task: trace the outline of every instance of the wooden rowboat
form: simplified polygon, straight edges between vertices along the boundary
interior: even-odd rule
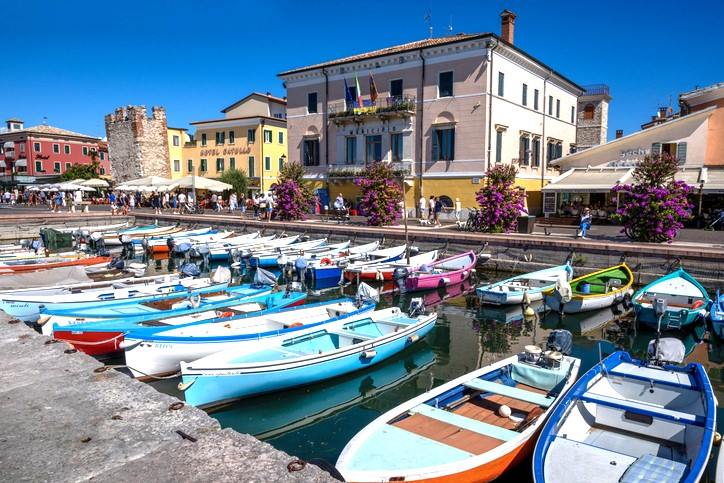
[[[0,274],[23,272],[38,271],[59,267],[76,266],[89,266],[107,263],[111,261],[111,257],[106,257],[94,256],[96,257],[76,258],[52,258],[6,261],[0,263]]]
[[[401,268],[405,268],[409,271],[415,271],[421,266],[433,263],[438,258],[438,250],[432,251],[409,257],[409,260],[404,256],[397,261],[368,264],[358,266],[354,264],[348,266],[345,270],[345,277],[349,280],[354,280],[358,277],[362,280],[371,280],[384,281],[392,280],[395,269]]]
[[[522,303],[526,293],[530,301],[542,300],[544,291],[554,288],[556,281],[562,277],[566,280],[570,280],[573,274],[573,270],[570,264],[566,264],[521,275],[479,287],[475,290],[481,303],[497,305],[518,304]]]
[[[465,253],[449,257],[419,268],[411,273],[407,278],[405,282],[406,290],[411,291],[433,289],[453,284],[459,283],[467,279],[474,270],[477,259],[475,252],[470,251]]]
[[[462,376],[410,400],[383,414],[355,435],[342,452],[335,466],[348,482],[406,481],[463,483],[491,481],[522,460],[533,450],[537,434],[548,414],[576,378],[580,365],[579,359],[551,352],[539,358],[540,348],[535,347],[530,353],[515,355]]]
[[[569,283],[563,280],[559,280],[554,288],[543,292],[546,305],[555,311],[562,313],[576,313],[609,307],[624,300],[632,292],[631,288],[634,278],[633,274],[627,265],[625,263],[601,270],[574,279]]]
[[[710,299],[706,290],[697,280],[684,270],[680,268],[648,284],[635,293],[632,300],[637,319],[636,320],[656,329],[660,325],[660,330],[673,329],[678,329],[705,318]],[[660,304],[658,309],[663,311],[660,322],[656,304]]]

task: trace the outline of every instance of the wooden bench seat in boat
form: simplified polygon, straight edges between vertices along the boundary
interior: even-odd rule
[[[704,417],[665,408],[633,400],[615,398],[610,396],[588,392],[580,396],[580,400],[635,413],[688,424],[700,425],[704,425],[705,421]]]
[[[456,414],[507,429],[516,430],[521,426],[534,419],[544,411],[540,406],[504,396],[490,394],[482,398],[473,398],[455,406],[451,410]],[[519,422],[510,418],[500,416],[498,412],[501,405],[507,405],[517,416],[526,418]]]
[[[555,399],[538,393],[498,383],[477,378],[466,382],[464,385],[471,389],[498,394],[521,400],[544,407],[548,407],[553,403]]]
[[[393,423],[393,426],[419,436],[466,452],[472,455],[481,454],[503,445],[504,441],[442,421],[420,414],[413,414]],[[414,447],[417,453],[418,448]]]
[[[419,414],[465,429],[487,436],[489,436],[506,442],[514,438],[520,434],[517,432],[460,415],[430,406],[426,404],[422,404],[411,409],[409,413]]]

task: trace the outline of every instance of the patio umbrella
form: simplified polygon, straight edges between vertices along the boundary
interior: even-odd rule
[[[233,186],[227,183],[212,179],[198,176],[187,176],[173,181],[169,186],[188,189],[202,189],[216,192],[220,192],[225,190],[229,190],[233,188]]]
[[[118,189],[128,189],[124,187],[131,186],[137,187],[142,186],[161,186],[169,184],[171,181],[170,179],[158,176],[150,176],[146,177],[127,181],[118,186]]]
[[[93,179],[84,180],[78,184],[89,187],[99,188],[108,187],[109,183],[105,180],[97,178],[91,178]]]

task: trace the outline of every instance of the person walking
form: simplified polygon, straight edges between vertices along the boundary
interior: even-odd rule
[[[232,192],[229,197],[229,204],[228,208],[230,213],[233,213],[237,208],[237,197],[236,193]]]
[[[434,221],[435,199],[435,197],[434,196],[430,196],[428,203],[428,214],[427,218],[429,223],[435,222]]]
[[[439,198],[435,197],[434,200],[434,224],[437,226],[441,226],[440,218],[440,214],[442,210],[443,207],[442,202]]]
[[[461,202],[459,198],[455,198],[455,217],[457,222],[461,221],[462,211],[462,206]]]
[[[73,212],[76,212],[76,210],[82,212],[82,204],[83,200],[82,195],[82,191],[79,189],[74,192]]]
[[[427,203],[425,198],[422,194],[419,200],[419,210],[418,217],[420,220],[424,219],[425,214],[425,210],[427,206]]]
[[[274,200],[272,195],[269,191],[266,196],[266,221],[271,221],[274,204]]]
[[[177,197],[179,210],[178,210],[180,214],[184,214],[186,211],[186,196],[184,192],[180,192]]]
[[[588,231],[590,228],[592,220],[591,209],[587,207],[582,211],[580,221],[578,237],[585,239]]]

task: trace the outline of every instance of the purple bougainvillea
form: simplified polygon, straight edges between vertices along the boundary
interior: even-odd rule
[[[402,190],[399,184],[394,181],[394,173],[386,163],[378,162],[367,167],[360,177],[355,179],[355,183],[361,190],[360,210],[366,214],[368,225],[378,226],[391,225],[400,215],[399,205],[402,200]]]
[[[507,233],[515,230],[517,226],[517,218],[522,214],[527,212],[525,208],[525,193],[514,186],[517,169],[511,165],[497,165],[486,172],[486,183],[476,194],[476,199],[480,207],[480,225],[483,231],[493,233]]]
[[[307,186],[303,179],[304,170],[302,166],[297,163],[291,163],[284,166],[280,172],[278,182],[271,186],[271,190],[275,198],[275,208],[276,218],[280,220],[296,220],[305,219],[307,213],[309,213],[313,199],[313,195],[311,191]]]
[[[623,225],[622,232],[632,239],[647,242],[671,242],[683,226],[683,221],[691,219],[693,206],[687,198],[693,188],[682,181],[673,180],[679,164],[675,157],[664,155],[645,158],[633,172],[634,184],[613,186],[612,191],[620,196],[619,204],[616,214],[611,218]]]

